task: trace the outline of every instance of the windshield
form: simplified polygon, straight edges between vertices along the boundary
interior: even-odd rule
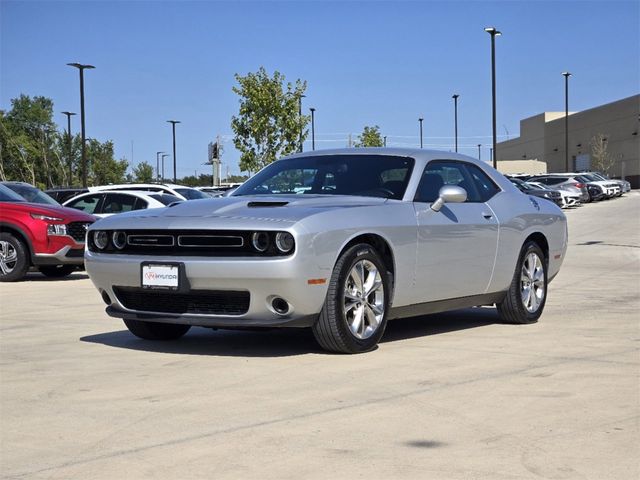
[[[366,196],[398,199],[402,199],[415,161],[411,158],[385,155],[357,155],[335,155],[313,156],[285,159],[273,163],[248,180],[235,191],[231,196],[260,195],[309,194]]]
[[[518,179],[514,178],[509,178],[510,181],[514,184],[522,191],[528,190],[532,190],[534,188],[533,187]]]
[[[176,196],[169,194],[151,194],[148,196],[160,202],[165,205],[168,205],[175,202],[180,202],[183,200]]]
[[[189,188],[175,188],[174,190],[188,200],[201,199],[206,199],[211,197],[205,193],[195,189]]]
[[[0,184],[0,201],[5,202],[25,202],[25,199],[8,188],[4,184]]]
[[[38,189],[28,184],[20,183],[7,183],[2,184],[17,194],[22,197],[25,201],[35,203],[45,204],[59,206],[60,204],[50,196]]]

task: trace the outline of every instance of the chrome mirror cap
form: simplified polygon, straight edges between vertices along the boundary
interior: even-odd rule
[[[432,204],[430,208],[434,211],[438,212],[442,207],[445,203],[464,203],[467,199],[467,194],[466,190],[461,187],[454,185],[446,185],[441,187],[439,191],[439,196],[437,200]]]

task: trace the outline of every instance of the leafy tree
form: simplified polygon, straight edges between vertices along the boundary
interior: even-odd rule
[[[598,134],[593,136],[590,142],[592,159],[591,164],[592,169],[609,175],[611,170],[615,163],[615,158],[608,151],[608,145],[606,137],[604,134]]]
[[[296,80],[295,85],[289,82],[285,84],[285,77],[276,70],[272,77],[261,66],[258,71],[245,76],[235,75],[238,85],[233,87],[233,91],[240,96],[240,106],[238,115],[232,117],[231,126],[235,134],[234,145],[241,152],[240,167],[242,171],[256,171],[271,163],[279,157],[295,152],[299,146],[299,136],[302,128],[304,140],[309,132],[305,129],[310,119],[309,116],[299,115],[299,100],[306,90],[306,81]]]
[[[229,175],[221,181],[224,183],[242,183],[246,181],[249,177],[248,175]]]
[[[122,183],[125,179],[126,171],[128,167],[128,163],[126,159],[114,160],[114,151],[113,142],[109,141],[102,143],[94,139],[90,139],[87,145],[87,156],[89,176],[90,183],[94,185],[104,185],[112,183]]]
[[[365,126],[362,134],[358,136],[358,140],[355,144],[355,147],[382,147],[384,143],[382,136],[378,125],[371,127]]]
[[[140,183],[149,183],[153,182],[154,178],[154,170],[152,166],[148,162],[144,161],[134,167],[133,172],[133,181]]]

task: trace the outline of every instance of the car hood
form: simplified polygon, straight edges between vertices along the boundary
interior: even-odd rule
[[[49,205],[39,203],[21,202],[2,202],[3,208],[16,210],[39,215],[44,215],[57,218],[61,218],[66,221],[82,221],[93,222],[97,218],[93,216],[81,211],[74,209],[61,206]]]
[[[236,196],[215,198],[176,203],[166,208],[150,209],[121,214],[100,220],[94,228],[225,228],[230,229],[251,226],[279,224],[283,227],[297,222],[306,217],[329,210],[373,206],[383,204],[389,200],[382,198],[329,195],[279,195],[275,196]]]

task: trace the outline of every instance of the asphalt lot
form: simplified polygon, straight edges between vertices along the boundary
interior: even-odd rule
[[[25,282],[0,285],[0,475],[4,478],[54,479],[339,478],[513,479],[518,478],[583,479],[637,479],[640,471],[640,192],[569,211],[570,245],[563,269],[551,285],[546,310],[538,324],[521,326],[499,324],[494,308],[474,309],[392,322],[378,350],[358,356],[325,355],[307,331],[231,332],[193,329],[181,341],[152,344],[129,335],[121,322],[105,315],[102,302],[87,276],[78,272],[65,281],[53,281],[32,273]]]

